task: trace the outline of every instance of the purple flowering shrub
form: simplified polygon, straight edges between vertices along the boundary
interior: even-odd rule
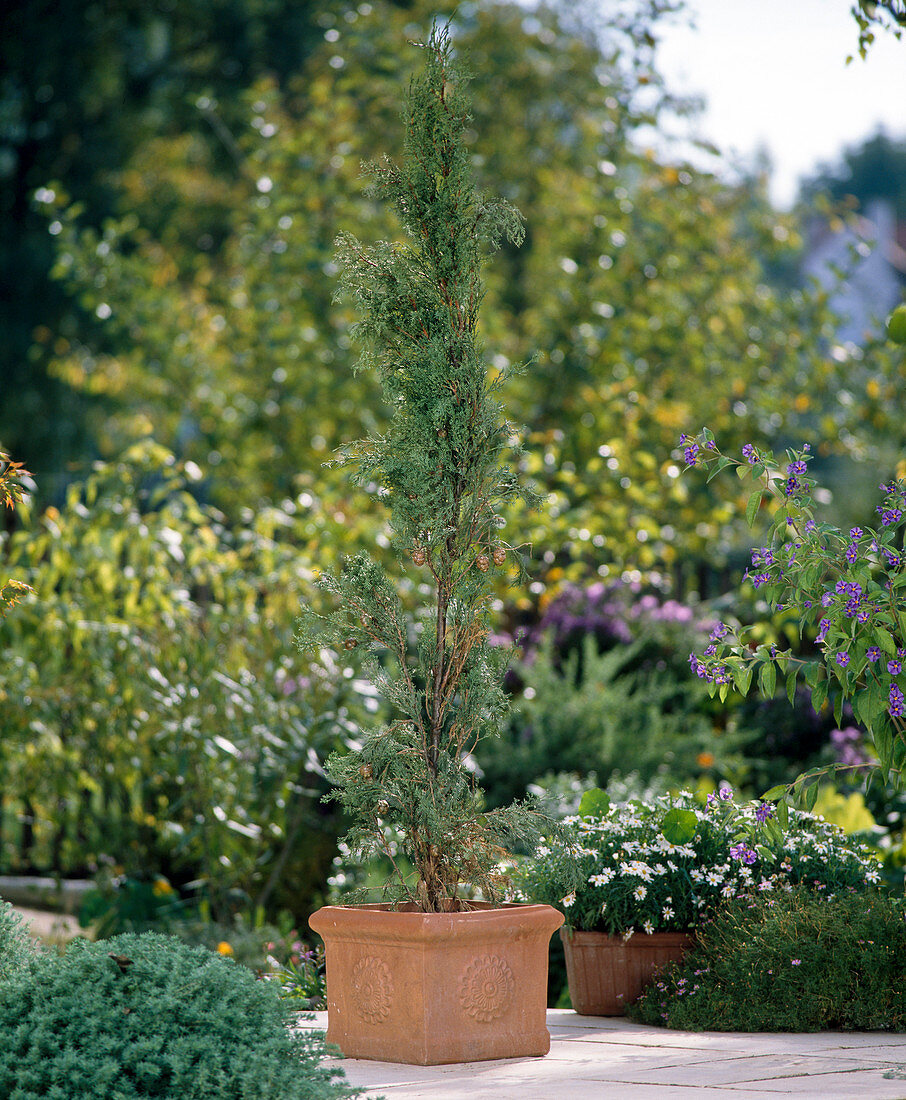
[[[654,592],[644,591],[639,583],[614,581],[608,583],[596,582],[586,586],[572,584],[565,586],[547,606],[536,622],[523,630],[518,641],[528,662],[541,646],[550,643],[559,666],[570,653],[579,652],[586,637],[594,637],[597,652],[605,652],[616,647],[640,643],[633,667],[646,666],[662,669],[681,666],[691,634],[705,635],[714,626],[713,617],[703,618],[691,606]]]
[[[483,741],[475,755],[488,803],[493,806],[524,796],[530,784],[549,773],[592,774],[604,785],[613,774],[635,773],[644,784],[657,776],[685,783],[728,761],[739,766],[732,736],[717,736],[705,685],[689,679],[685,665],[687,650],[705,636],[692,608],[619,583],[566,588],[524,638],[524,658],[513,666],[510,688],[513,694],[511,713],[500,737]]]
[[[906,755],[906,571],[903,548],[906,508],[906,479],[880,485],[883,498],[877,507],[878,523],[873,527],[853,526],[847,533],[815,518],[812,499],[813,480],[808,476],[809,448],[789,452],[785,467],[770,453],[746,444],[741,461],[722,454],[706,428],[698,437],[681,439],[687,465],[711,468],[711,476],[728,467],[756,483],[745,511],[752,527],[765,504],[772,504],[770,540],[752,552],[752,567],[745,575],[775,610],[795,613],[800,637],[814,633],[819,659],[807,660],[772,645],[749,645],[745,632],[720,623],[712,631],[703,653],[690,655],[691,669],[723,700],[733,686],[744,696],[755,682],[765,697],[774,696],[778,673],[784,678],[791,701],[800,677],[807,683],[816,710],[831,699],[838,727],[841,723],[844,701],[850,701],[855,720],[868,731],[882,777],[901,783]],[[817,772],[811,772],[789,787],[814,805]],[[864,766],[859,763],[833,765],[836,770]]]

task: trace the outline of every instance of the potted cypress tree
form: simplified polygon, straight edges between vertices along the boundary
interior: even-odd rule
[[[344,457],[357,463],[359,480],[380,483],[388,503],[393,542],[401,563],[433,595],[425,612],[407,619],[397,590],[381,565],[364,553],[345,559],[339,575],[320,578],[333,606],[326,614],[304,607],[299,642],[367,652],[366,666],[396,713],[387,726],[363,735],[360,748],[326,763],[337,797],[354,821],[346,840],[357,859],[383,852],[396,870],[380,904],[324,907],[311,917],[311,926],[326,941],[328,1036],[347,1056],[426,1064],[545,1054],[550,1042],[545,1021],[548,940],[564,918],[549,905],[501,906],[500,859],[513,846],[532,842],[545,822],[528,804],[485,812],[466,759],[478,740],[494,733],[508,703],[502,685],[506,655],[488,644],[493,571],[505,567],[515,551],[501,539],[501,508],[521,492],[505,458],[512,436],[496,397],[502,377],[489,378],[477,333],[482,264],[504,236],[518,244],[523,236],[521,217],[507,202],[484,197],[474,186],[464,132],[468,122],[465,75],[454,57],[448,28],[433,27],[422,72],[410,84],[405,110],[405,161],[400,167],[387,159],[369,167],[377,194],[392,203],[407,234],[406,243],[366,246],[348,235],[339,240],[344,286],[358,302],[364,365],[378,370],[393,416],[387,435],[351,446]],[[401,851],[415,870],[408,876],[396,852]]]

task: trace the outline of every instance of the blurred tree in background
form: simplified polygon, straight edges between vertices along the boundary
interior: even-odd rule
[[[653,65],[658,22],[673,5],[638,2],[600,38],[571,11],[569,31],[555,10],[466,4],[457,9],[457,39],[482,75],[475,105],[475,163],[488,189],[504,193],[523,211],[530,231],[526,249],[506,253],[489,274],[488,339],[509,362],[539,355],[532,383],[513,384],[508,403],[532,434],[527,473],[552,503],[529,533],[548,559],[533,568],[541,580],[588,569],[680,570],[681,562],[717,561],[744,538],[730,525],[731,508],[704,487],[679,483],[675,440],[688,425],[707,422],[729,442],[812,434],[820,413],[824,432],[838,437],[861,422],[862,405],[834,406],[842,366],[824,353],[834,326],[823,295],[774,286],[770,276],[800,245],[794,225],[771,210],[762,186],[733,186],[651,149],[646,138],[681,108],[662,88]],[[307,57],[302,78],[259,80],[223,113],[211,95],[198,100],[231,154],[230,172],[196,150],[196,135],[186,130],[141,142],[117,173],[117,214],[98,224],[60,187],[38,192],[58,248],[55,271],[91,319],[52,359],[51,372],[74,392],[99,403],[86,422],[101,453],[114,454],[135,437],[150,433],[211,474],[205,489],[228,514],[302,490],[337,494],[345,509],[369,507],[319,468],[340,440],[380,429],[380,403],[368,377],[350,378],[349,311],[333,301],[333,238],[346,225],[364,226],[375,239],[398,232],[373,206],[357,175],[396,121],[401,47],[428,19],[428,7],[376,4],[316,15],[322,41]]]
[[[858,145],[847,148],[836,164],[827,165],[802,184],[800,199],[805,202],[813,201],[817,195],[826,194],[839,201],[851,196],[857,199],[862,208],[875,199],[887,200],[892,205],[899,220],[906,220],[906,141],[893,139],[882,130]]]
[[[331,5],[310,0],[118,0],[110,5],[91,0],[11,0],[5,7],[0,47],[0,259],[0,324],[4,333],[0,369],[4,393],[16,392],[15,406],[6,399],[0,412],[0,436],[14,453],[28,448],[45,492],[57,491],[67,464],[96,449],[84,417],[95,402],[48,371],[49,359],[64,352],[86,323],[48,274],[54,260],[54,243],[45,219],[33,209],[33,196],[52,181],[62,180],[94,224],[122,209],[122,174],[131,158],[170,138],[182,147],[183,184],[190,187],[194,168],[209,172],[218,184],[194,205],[193,247],[210,251],[216,247],[219,223],[231,201],[236,164],[226,136],[242,110],[237,93],[265,73],[282,82],[298,72],[323,33],[315,23],[319,10]],[[187,191],[168,180],[144,214],[156,230],[167,226]]]

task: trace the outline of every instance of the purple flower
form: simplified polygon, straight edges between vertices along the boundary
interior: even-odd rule
[[[807,472],[807,463],[802,460],[796,460],[788,465],[787,472],[792,478],[804,476]]]
[[[808,533],[814,531],[816,527],[815,521],[810,519],[806,522],[804,530]]]
[[[687,465],[691,467],[696,465],[696,461],[699,450],[698,443],[693,442],[684,448],[684,458]]]
[[[756,821],[760,824],[762,824],[770,818],[774,816],[775,810],[773,804],[766,802],[762,802],[756,809],[755,813]]]
[[[749,465],[755,465],[757,462],[757,455],[755,449],[752,444],[748,443],[742,446],[742,455],[746,458]]]
[[[799,959],[792,959],[791,961],[791,965],[796,966],[802,965],[801,964],[801,960]]]
[[[896,684],[891,684],[889,695],[889,704],[888,709],[891,716],[895,717],[902,716],[906,710],[904,706],[904,697],[902,692]]]
[[[879,647],[875,646],[872,646],[867,649],[866,656],[869,662],[877,662],[881,656],[881,651]]]
[[[845,651],[841,651],[836,654],[836,663],[842,667],[846,667],[849,663],[850,657],[849,653]]]
[[[901,671],[901,662],[897,659],[892,659],[887,662],[887,671],[892,675],[898,675]]]
[[[830,628],[830,620],[825,618],[820,620],[819,627],[819,632],[816,640],[819,642],[823,642]]]
[[[855,542],[850,543],[845,552],[845,556],[848,563],[852,564],[856,562],[858,558],[858,542]]]
[[[727,785],[724,785],[719,788],[719,798],[723,801],[728,801],[733,799],[733,789]]]
[[[861,527],[856,526],[851,528],[849,533],[851,538],[855,540],[861,539],[863,536],[863,531]]]
[[[709,637],[711,641],[720,641],[728,634],[729,628],[723,622],[719,622],[711,632]]]

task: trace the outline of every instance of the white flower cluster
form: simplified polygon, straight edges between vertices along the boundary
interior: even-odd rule
[[[786,831],[756,818],[754,806],[735,807],[731,797],[711,800],[704,810],[687,791],[676,797],[660,796],[647,803],[616,804],[601,818],[570,816],[565,823],[574,840],[551,840],[535,853],[532,895],[568,910],[567,921],[579,928],[595,928],[628,937],[633,931],[686,930],[725,899],[792,888],[796,882],[820,890],[862,889],[881,881],[877,863],[867,851],[821,818],[791,810]],[[665,817],[677,810],[694,836],[683,835],[683,843],[671,843],[663,833]],[[584,885],[555,893],[558,876],[577,863]]]

